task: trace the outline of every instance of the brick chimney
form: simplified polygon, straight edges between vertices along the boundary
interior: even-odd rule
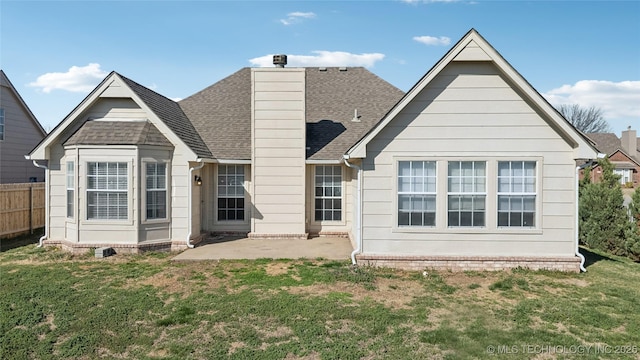
[[[637,135],[636,130],[632,130],[630,125],[627,130],[623,131],[621,137],[621,144],[623,149],[626,153],[632,157],[636,157],[638,155],[637,148]]]

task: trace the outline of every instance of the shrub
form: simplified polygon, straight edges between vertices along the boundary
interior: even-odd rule
[[[592,248],[607,251],[615,255],[626,256],[638,261],[640,257],[640,236],[637,225],[629,221],[628,209],[623,205],[624,200],[619,180],[619,176],[613,173],[614,167],[607,158],[598,160],[598,165],[602,170],[602,178],[597,184],[589,181],[590,172],[587,168],[583,181],[580,184],[579,211],[580,229],[580,240],[586,245]]]

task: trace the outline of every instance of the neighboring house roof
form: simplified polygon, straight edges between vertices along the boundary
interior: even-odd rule
[[[630,156],[623,148],[621,140],[616,134],[612,133],[588,133],[584,134],[595,143],[595,147],[601,152],[606,154],[609,158],[610,157],[617,152],[621,152],[623,154],[628,158],[637,164],[640,164],[640,156]],[[640,138],[637,138],[637,149],[640,153]]]
[[[601,152],[609,156],[619,149],[621,149],[621,142],[619,138],[613,133],[587,133],[586,136],[594,142],[596,148]]]
[[[187,145],[200,157],[207,158],[212,158],[211,153],[198,133],[178,104],[172,100],[129,79],[119,74],[118,75],[141,100]]]
[[[28,116],[35,126],[42,134],[43,137],[47,135],[46,131],[39,122],[35,116],[31,111],[24,100],[20,95],[2,69],[0,69],[0,85],[8,87],[13,93],[18,100],[20,104],[24,109]]]
[[[313,160],[336,160],[341,159],[346,150],[371,129],[402,96],[403,92],[364,68],[360,67],[338,68],[316,68],[305,68],[305,105],[307,158]],[[237,72],[197,93],[179,102],[181,108],[192,122],[216,159],[251,159],[251,68],[243,68]],[[356,110],[359,117],[359,122],[352,121]]]
[[[597,157],[597,152],[587,138],[576,129],[537,91],[473,28],[465,36],[426,73],[388,113],[379,123],[356,144],[348,150],[347,155],[351,157],[362,158],[366,157],[366,148],[368,143],[407,106],[412,102],[414,98],[434,80],[448,64],[454,61],[490,61],[495,65],[505,78],[511,82],[513,87],[521,93],[524,99],[529,102],[545,115],[545,119],[551,128],[576,150],[574,155],[576,159],[592,159]]]
[[[88,121],[66,141],[63,145],[145,145],[166,146],[173,147],[170,141],[152,124],[148,121]]]

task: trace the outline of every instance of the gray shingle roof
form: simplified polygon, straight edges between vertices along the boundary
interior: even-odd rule
[[[588,133],[584,134],[595,143],[595,147],[601,152],[609,156],[619,150],[624,151],[621,141],[614,133]],[[640,138],[637,138],[637,148],[640,152]],[[640,156],[637,156],[633,159],[640,163]]]
[[[172,146],[171,142],[152,124],[148,121],[87,121],[63,144],[68,145],[143,145]]]
[[[369,131],[404,95],[402,91],[362,67],[351,67],[341,72],[339,68],[326,68],[325,72],[317,68],[306,68],[306,89],[307,157],[314,160],[341,159],[343,154]],[[356,108],[360,122],[353,122]]]
[[[212,155],[207,146],[196,130],[191,122],[177,103],[119,74],[118,74],[137,96],[179,137],[198,157],[207,158],[211,158]]]
[[[396,102],[403,96],[403,92],[364,68],[358,67],[351,67],[342,72],[337,68],[305,68],[306,76],[306,102],[307,158],[317,160],[334,160],[341,159],[342,155],[377,123]],[[251,159],[251,68],[244,68],[205,89],[179,102],[180,107],[192,122],[215,158],[230,159]],[[352,122],[356,108],[361,122]]]
[[[185,99],[181,100],[178,104],[191,121],[211,151],[214,158],[229,159],[251,159],[251,68],[243,68],[237,72]]]

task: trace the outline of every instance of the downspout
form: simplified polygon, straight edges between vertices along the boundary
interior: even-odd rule
[[[48,236],[47,232],[49,227],[49,180],[48,182],[49,174],[49,169],[47,166],[38,164],[36,160],[33,160],[33,165],[36,167],[45,169],[45,227],[43,236],[39,240],[39,244],[36,246],[39,248],[43,246],[43,242]]]
[[[357,265],[355,257],[361,250],[362,246],[361,206],[362,179],[362,173],[361,168],[355,165],[348,162],[349,156],[347,155],[343,155],[345,165],[356,170],[358,178],[357,187],[357,193],[356,210],[355,208],[356,216],[356,247],[351,254],[352,265]]]
[[[581,259],[580,268],[581,272],[587,272],[586,268],[584,267],[585,261],[585,257],[579,251],[579,176],[580,166],[577,165],[575,173],[575,200],[576,198],[575,205],[575,254]]]
[[[189,172],[188,187],[188,223],[189,229],[188,234],[186,239],[187,247],[190,248],[194,248],[194,244],[191,244],[190,239],[192,235],[192,204],[193,182],[194,182],[193,175],[193,170],[201,169],[205,164],[200,157],[196,161],[199,165],[190,168]]]

